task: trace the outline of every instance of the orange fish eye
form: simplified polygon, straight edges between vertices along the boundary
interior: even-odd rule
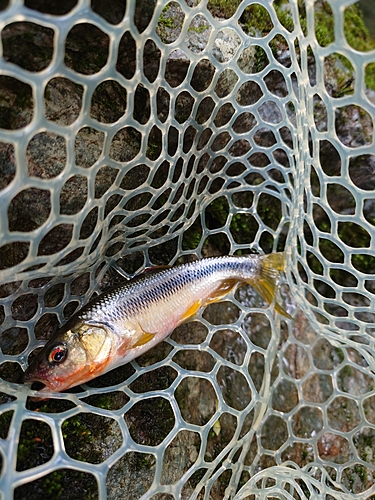
[[[58,364],[64,361],[66,357],[67,352],[67,348],[62,345],[58,345],[60,346],[55,346],[49,355],[48,360],[50,364]]]

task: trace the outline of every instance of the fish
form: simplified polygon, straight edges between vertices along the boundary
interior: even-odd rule
[[[29,384],[36,382],[44,384],[40,392],[60,392],[89,381],[107,372],[136,358],[161,342],[179,325],[195,317],[200,309],[210,304],[221,300],[240,285],[251,284],[269,304],[274,303],[275,310],[287,317],[291,317],[275,300],[280,273],[284,270],[284,253],[272,253],[267,255],[257,255],[209,257],[161,270],[146,273],[135,279],[106,291],[90,301],[67,321],[45,345],[32,361],[25,372],[24,381]]]

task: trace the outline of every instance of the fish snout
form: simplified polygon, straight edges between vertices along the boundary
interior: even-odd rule
[[[36,363],[34,360],[28,367],[24,373],[24,383],[28,384],[32,384],[34,382],[40,382],[46,385],[46,379],[48,379],[48,375],[51,369],[46,363],[42,362]]]

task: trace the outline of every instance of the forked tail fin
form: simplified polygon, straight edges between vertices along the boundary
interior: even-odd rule
[[[284,253],[271,253],[273,254],[265,255],[260,257],[260,268],[258,278],[251,283],[253,287],[257,290],[266,301],[270,304],[274,302],[277,290],[278,280],[280,272],[284,271],[285,266],[284,257]],[[287,318],[291,318],[291,316],[275,301],[275,310]]]

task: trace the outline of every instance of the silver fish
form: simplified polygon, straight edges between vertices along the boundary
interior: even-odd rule
[[[37,381],[46,385],[41,391],[61,391],[90,380],[116,367],[132,360],[158,344],[180,324],[194,317],[200,308],[222,299],[234,288],[247,283],[252,285],[270,304],[274,301],[280,272],[284,270],[284,256],[281,252],[268,255],[228,256],[207,258],[152,273],[147,273],[136,279],[106,292],[91,301],[73,316],[47,343],[34,359],[25,373],[25,382],[30,383]],[[286,316],[290,316],[277,302],[274,309]]]

